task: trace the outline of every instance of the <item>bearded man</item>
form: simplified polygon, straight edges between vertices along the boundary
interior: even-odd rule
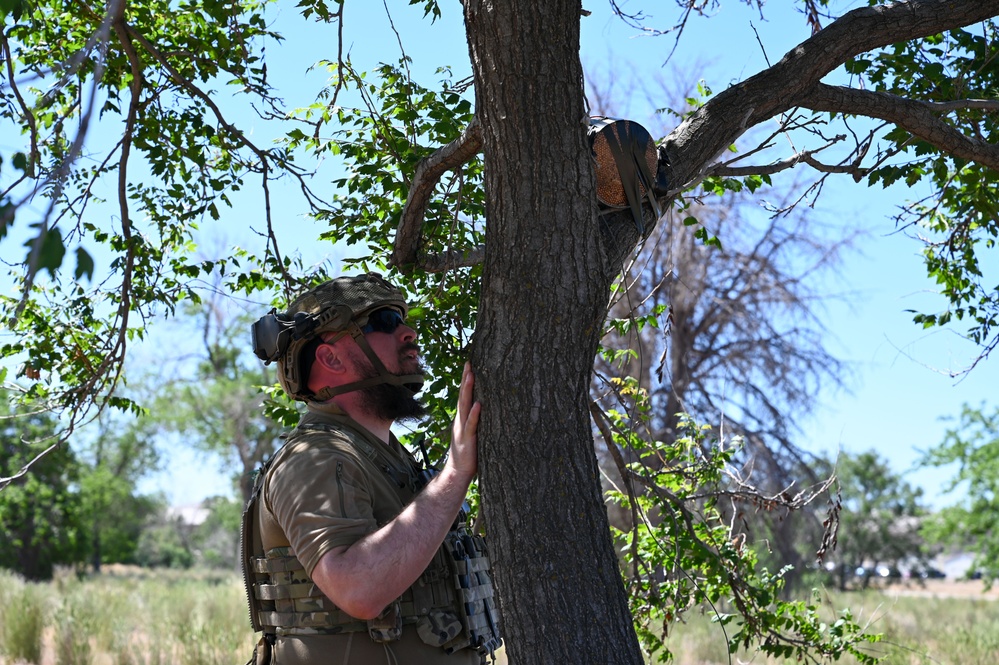
[[[243,516],[243,564],[253,628],[263,633],[251,661],[260,665],[302,665],[311,663],[413,665],[482,663],[500,645],[499,622],[484,539],[465,528],[464,498],[477,470],[476,433],[481,406],[473,400],[474,377],[470,365],[464,367],[449,454],[441,471],[418,464],[392,433],[392,424],[426,415],[416,395],[424,383],[415,330],[404,322],[409,308],[401,292],[374,272],[327,281],[295,299],[284,313],[271,312],[253,325],[254,351],[263,361],[276,361],[280,383],[289,396],[306,402],[306,412],[281,449],[262,468]]]

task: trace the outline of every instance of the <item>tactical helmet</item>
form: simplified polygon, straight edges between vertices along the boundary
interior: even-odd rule
[[[405,318],[409,308],[402,293],[377,273],[368,273],[363,275],[339,277],[324,283],[304,293],[292,301],[285,313],[277,313],[276,308],[252,325],[254,353],[267,364],[277,360],[279,382],[286,393],[294,399],[306,401],[325,401],[335,395],[382,383],[398,385],[415,395],[421,389],[424,380],[422,375],[396,375],[389,372],[367,342],[362,329],[373,311],[388,307],[396,310]],[[378,372],[377,376],[334,388],[327,387],[314,395],[308,388],[308,372],[319,334],[328,332],[340,333],[331,342],[343,335],[350,334]]]
[[[590,117],[588,135],[595,164],[598,203],[601,215],[630,207],[639,234],[644,238],[648,235],[643,219],[642,209],[643,199],[647,200],[657,220],[663,216],[657,197],[666,194],[669,188],[664,167],[660,169],[660,161],[664,159],[648,131],[636,122],[599,116]]]

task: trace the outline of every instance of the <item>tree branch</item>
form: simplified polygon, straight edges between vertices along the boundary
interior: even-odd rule
[[[698,178],[706,167],[747,129],[801,104],[812,95],[822,78],[856,55],[895,43],[919,38],[972,24],[992,18],[999,12],[995,0],[911,0],[904,2],[860,8],[849,12],[791,50],[778,63],[741,83],[734,85],[710,100],[667,136],[662,146],[673,167],[671,186],[681,187]]]
[[[805,163],[821,172],[828,173],[847,173],[855,175],[862,171],[857,163],[846,165],[832,165],[821,163],[813,155],[829,147],[835,143],[845,139],[842,134],[833,139],[826,145],[814,150],[802,151],[784,159],[769,164],[753,165],[736,167],[730,166],[731,162],[716,165],[708,168],[705,172],[705,176],[716,176],[743,177],[753,175],[770,175],[793,168],[800,163]]]
[[[396,233],[394,249],[390,259],[391,264],[405,271],[417,262],[417,255],[424,215],[429,200],[441,176],[449,170],[453,170],[471,159],[482,148],[482,136],[481,127],[476,115],[459,137],[420,162],[416,168]],[[434,271],[429,265],[434,262],[429,259],[422,266],[429,270]]]
[[[942,120],[938,114],[951,110],[970,109],[999,110],[999,101],[985,100],[963,100],[941,103],[926,102],[908,99],[882,92],[861,90],[819,83],[798,102],[800,106],[816,111],[855,114],[889,121],[942,150],[960,158],[977,162],[994,170],[999,170],[999,146],[987,143],[977,138],[965,135]]]
[[[430,273],[446,272],[457,268],[474,266],[483,263],[485,251],[484,246],[479,246],[468,251],[453,250],[423,257],[419,260],[419,266]]]

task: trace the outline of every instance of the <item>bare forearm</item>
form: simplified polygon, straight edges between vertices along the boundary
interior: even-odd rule
[[[471,477],[447,464],[442,472],[392,521],[348,547],[337,548],[323,555],[313,572],[313,580],[338,607],[359,619],[374,618],[391,602],[412,585],[429,564],[453,522],[464,500]]]

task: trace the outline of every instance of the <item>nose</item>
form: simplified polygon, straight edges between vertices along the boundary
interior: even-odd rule
[[[416,339],[417,335],[416,331],[406,323],[401,323],[397,329],[397,334],[399,334],[400,338],[403,343],[407,343],[412,342]]]

